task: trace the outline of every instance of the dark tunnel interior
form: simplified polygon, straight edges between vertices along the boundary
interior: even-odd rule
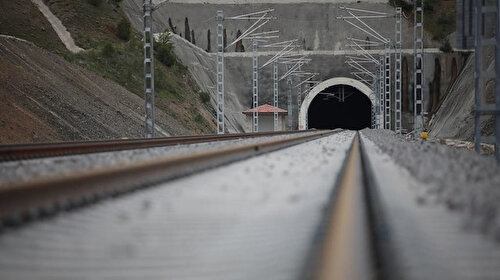
[[[339,128],[353,130],[359,130],[365,128],[370,127],[371,123],[371,103],[369,98],[359,90],[351,86],[345,85],[336,85],[326,89],[317,95],[310,104],[308,111],[308,128],[325,129],[332,129]]]

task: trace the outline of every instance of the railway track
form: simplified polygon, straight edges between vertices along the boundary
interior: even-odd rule
[[[403,194],[405,180],[414,182],[361,134],[347,131],[320,131],[288,138],[153,161],[147,163],[52,179],[0,189],[0,216],[7,229],[0,236],[0,278],[4,279],[82,279],[120,278],[126,279],[318,279],[496,279],[500,272],[494,261],[500,259],[500,250],[491,251],[484,241],[465,246],[476,259],[479,255],[487,261],[481,263],[463,256],[459,265],[446,259],[459,256],[463,248],[453,242],[469,243],[471,237],[458,231],[451,233],[450,228],[460,228],[459,223],[453,224],[447,214],[435,209],[428,218],[428,210],[414,207],[409,210],[401,206],[415,203],[411,195]],[[110,196],[118,198],[76,211],[63,210],[92,203]],[[22,223],[59,212],[66,213],[37,223]],[[440,217],[442,225],[435,222],[432,217]],[[417,250],[411,240],[419,241]]]
[[[231,147],[162,159],[153,160],[124,166],[104,168],[96,171],[78,172],[74,174],[53,177],[25,183],[8,185],[0,188],[0,219],[4,225],[16,225],[26,221],[53,214],[59,211],[88,204],[109,196],[114,196],[205,170],[261,154],[266,153],[336,133],[336,131],[319,131],[315,133],[304,133],[296,132],[294,137],[284,139],[265,141],[237,147]],[[22,145],[4,146],[2,153],[2,158],[17,158],[27,156],[35,157],[45,155],[79,154],[85,151],[93,152],[106,151],[113,149],[125,149],[155,147],[169,145],[236,139],[244,137],[272,136],[286,134],[273,132],[266,133],[211,136],[167,138],[125,141],[83,142],[79,143],[59,144]],[[28,148],[25,152],[22,147]]]
[[[308,131],[294,131],[290,132],[272,132],[244,133],[217,135],[185,136],[179,136],[145,139],[128,139],[114,140],[92,141],[83,141],[51,143],[21,144],[14,144],[0,145],[0,161],[8,161],[46,157],[50,157],[104,152],[151,148],[183,144],[204,143],[212,141],[216,141],[231,140],[243,138],[253,138],[267,136],[271,136],[306,133]]]
[[[384,240],[385,220],[381,212],[380,200],[378,199],[377,186],[373,177],[373,171],[369,162],[367,152],[364,147],[359,133],[357,133],[347,154],[333,192],[327,213],[324,217],[321,241],[314,252],[315,266],[311,270],[315,279],[319,280],[352,279],[395,279],[390,260],[387,256],[391,254],[391,248]]]

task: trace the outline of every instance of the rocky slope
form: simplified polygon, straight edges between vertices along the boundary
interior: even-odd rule
[[[60,57],[35,46],[30,43],[13,38],[0,36],[0,104],[0,143],[25,142],[62,141],[89,139],[102,139],[128,137],[133,138],[143,136],[143,117],[141,113],[143,105],[142,99],[128,91],[124,88],[80,67],[72,64]],[[189,134],[177,121],[157,109],[158,135],[179,134]]]
[[[474,141],[474,108],[475,104],[474,97],[474,63],[475,57],[473,53],[468,59],[462,71],[458,76],[449,93],[432,119],[430,123],[430,135],[439,138],[445,138],[458,139],[468,141]],[[494,125],[494,118],[491,116],[484,116],[481,121],[481,130],[484,135],[493,135]],[[486,101],[492,103],[494,100],[494,90],[493,88],[494,82],[490,81],[487,85],[485,91],[485,97]],[[494,64],[490,62],[488,70],[493,72]]]
[[[0,74],[0,107],[0,143],[54,141],[142,137],[144,132],[143,119],[144,104],[142,99],[143,87],[143,60],[141,34],[131,30],[129,40],[117,37],[117,24],[126,19],[116,1],[102,1],[97,8],[86,1],[66,0],[0,1],[0,10],[10,12],[0,14],[0,66],[2,70]],[[157,62],[155,68],[157,136],[215,133],[213,110],[206,99],[207,94],[200,91],[183,65],[178,63],[170,67]],[[47,19],[33,2],[45,7],[50,21],[57,21],[60,29],[68,30],[67,35],[75,39],[76,46],[86,50],[75,54],[68,51]]]

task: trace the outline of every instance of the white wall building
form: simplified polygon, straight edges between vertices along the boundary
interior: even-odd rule
[[[250,109],[241,113],[245,114],[246,118],[245,132],[252,132],[252,124],[253,112],[257,110],[258,114],[258,119],[259,123],[258,124],[259,132],[265,132],[274,131],[274,112],[278,113],[278,126],[277,131],[286,131],[286,125],[285,118],[287,114],[286,110],[279,108],[266,104],[260,106],[255,109]]]

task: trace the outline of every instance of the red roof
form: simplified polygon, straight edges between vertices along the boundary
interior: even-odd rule
[[[275,113],[284,114],[288,111],[277,107],[272,106],[268,104],[265,104],[260,106],[255,109],[249,109],[245,111],[243,111],[243,114],[251,114],[256,111],[260,114],[261,113],[265,114],[268,113],[270,114],[273,113],[277,112]]]

